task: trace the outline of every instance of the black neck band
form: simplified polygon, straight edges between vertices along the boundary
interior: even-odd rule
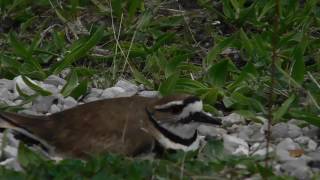
[[[146,111],[148,115],[149,118],[148,118],[152,123],[156,129],[160,131],[160,133],[161,133],[170,140],[176,143],[181,144],[186,146],[190,146],[193,142],[195,142],[198,136],[198,132],[197,129],[191,138],[183,138],[171,132],[158,124],[153,117],[153,116],[149,110],[147,108]]]

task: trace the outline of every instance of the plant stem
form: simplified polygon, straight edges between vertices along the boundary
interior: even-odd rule
[[[275,64],[278,58],[277,52],[278,46],[279,27],[280,21],[280,0],[275,0],[276,5],[275,6],[275,10],[274,23],[273,30],[272,49],[272,55],[270,75],[271,77],[271,83],[270,87],[269,100],[268,104],[269,104],[268,114],[268,118],[266,136],[267,145],[266,148],[265,167],[268,168],[269,166],[269,161],[270,151],[269,153],[270,145],[271,133],[271,129],[273,118],[273,111],[274,97],[275,93],[274,92],[276,78],[275,80],[275,74],[276,66]]]

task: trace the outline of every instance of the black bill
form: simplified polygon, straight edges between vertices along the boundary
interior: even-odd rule
[[[208,124],[218,125],[222,125],[221,119],[219,118],[210,116],[204,112],[196,112],[181,120],[178,122],[185,123],[196,122]]]

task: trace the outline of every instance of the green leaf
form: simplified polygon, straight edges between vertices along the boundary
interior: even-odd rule
[[[111,2],[113,13],[118,17],[120,17],[123,12],[122,10],[122,6],[123,0],[112,0]]]
[[[67,78],[67,82],[61,91],[61,94],[65,97],[70,95],[73,90],[77,87],[79,83],[78,80],[78,76],[76,72],[77,71],[72,70],[69,75],[68,80]]]
[[[166,78],[179,71],[178,67],[181,63],[182,62],[186,59],[186,56],[184,55],[179,55],[181,56],[176,56],[167,63],[165,67],[165,76]]]
[[[32,151],[28,148],[22,143],[19,144],[18,154],[18,158],[19,162],[23,167],[28,168],[29,166],[29,168],[33,165],[37,165],[44,161],[44,158],[42,157],[38,154]]]
[[[291,117],[292,118],[305,121],[318,127],[320,127],[320,117],[316,114],[308,112],[307,112],[304,110],[291,110],[289,113],[289,114]]]
[[[92,48],[102,39],[104,30],[103,30],[102,26],[95,31],[95,32],[90,38],[89,40],[78,46],[65,56],[65,58],[55,65],[52,70],[53,74],[57,74],[61,72],[61,71],[69,66],[77,60],[82,57],[86,55],[89,51]]]
[[[257,19],[257,21],[259,21],[264,17],[266,13],[270,11],[272,8],[273,10],[274,5],[275,5],[274,1],[267,1],[267,3],[265,3],[262,10]]]
[[[139,9],[139,8],[143,7],[143,5],[144,1],[140,0],[130,0],[129,3],[129,20],[131,20]]]
[[[274,120],[277,121],[281,119],[287,112],[290,106],[295,99],[295,95],[291,95],[281,106],[278,110],[274,112]]]
[[[224,60],[216,64],[212,65],[208,71],[208,77],[209,83],[213,85],[222,87],[225,83],[228,71],[228,61],[226,60]]]
[[[240,39],[243,47],[248,53],[249,54],[251,55],[253,50],[253,47],[251,43],[249,38],[243,29],[241,27],[240,32]]]
[[[136,81],[143,84],[149,88],[153,88],[154,87],[152,82],[147,79],[143,74],[134,68],[131,68],[133,75],[134,79],[135,77],[135,81]]]
[[[246,64],[246,65],[241,72],[236,81],[235,81],[227,88],[232,89],[237,88],[238,85],[242,82],[247,80],[256,78],[258,75],[258,73],[254,65],[250,62]]]
[[[14,49],[17,54],[18,55],[24,59],[25,61],[31,65],[32,65],[34,71],[39,71],[41,75],[41,78],[44,78],[46,76],[44,72],[41,67],[41,66],[38,61],[34,59],[31,52],[26,48],[25,48],[23,44],[17,40],[15,35],[12,33],[10,33],[9,36],[9,40],[11,45]]]
[[[233,92],[235,93],[232,93],[231,98],[234,103],[238,103],[245,106],[249,106],[250,108],[259,112],[263,112],[265,114],[267,113],[263,105],[257,100],[253,98],[249,97],[237,92]]]
[[[293,59],[295,60],[292,68],[292,72],[291,75],[294,80],[300,84],[304,81],[304,74],[306,73],[304,61],[303,56],[304,52],[301,46],[299,46],[295,48],[293,52]]]
[[[185,93],[193,94],[197,94],[198,91],[205,89],[207,89],[207,86],[206,86],[200,82],[195,80],[184,78],[179,78],[177,81],[175,89],[175,91]]]
[[[173,33],[166,33],[160,36],[155,40],[155,44],[153,46],[151,51],[154,52],[162,46],[168,43],[173,40],[175,34]]]
[[[223,40],[216,45],[209,51],[207,56],[206,58],[206,62],[207,64],[211,64],[214,60],[216,60],[218,54],[227,47],[231,45],[234,41],[234,37],[232,36],[230,37],[228,37]]]
[[[16,86],[16,90],[18,91],[19,95],[20,96],[26,98],[30,96],[26,94],[21,90],[21,89],[17,83]]]
[[[163,82],[160,85],[159,90],[162,95],[167,96],[165,95],[170,95],[174,90],[176,86],[176,84],[179,78],[179,75],[178,74],[174,74],[172,75]]]
[[[88,81],[86,80],[82,81],[81,81],[79,85],[75,88],[74,89],[70,94],[70,96],[71,96],[76,99],[77,99],[86,93],[88,88]]]
[[[52,93],[51,92],[46,90],[34,83],[28,78],[24,76],[21,76],[25,84],[33,90],[43,96],[50,96]]]

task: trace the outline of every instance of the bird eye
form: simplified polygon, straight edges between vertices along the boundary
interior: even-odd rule
[[[171,111],[173,114],[177,114],[182,112],[183,108],[182,106],[173,106],[172,108],[171,106]]]
[[[173,106],[172,106],[160,109],[156,109],[157,111],[164,112],[169,112],[175,114],[181,113],[184,107],[183,105],[175,105]]]

